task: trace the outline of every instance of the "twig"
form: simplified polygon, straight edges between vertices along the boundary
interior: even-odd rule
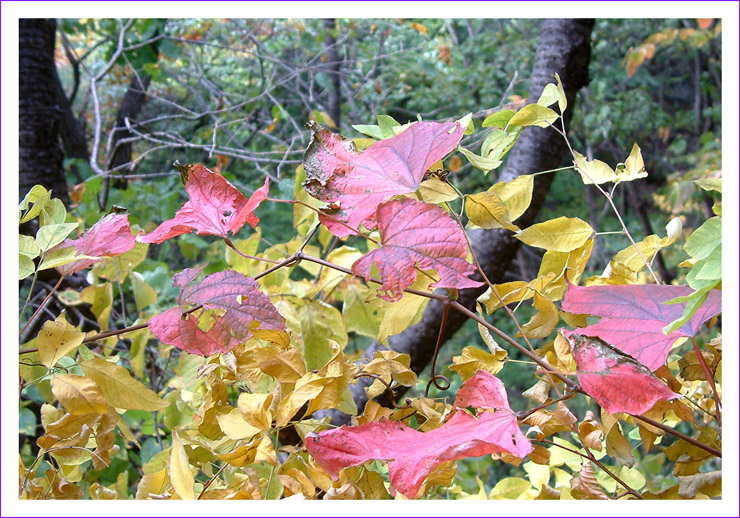
[[[691,340],[698,360],[704,372],[705,376],[711,387],[714,395],[717,412],[716,412],[715,416],[721,428],[721,400],[719,397],[715,383],[713,374],[708,367],[706,363],[695,339],[692,336]]]
[[[66,276],[62,275],[59,279],[55,286],[50,290],[48,294],[37,308],[24,326],[19,333],[19,336],[23,335],[23,334],[26,329],[31,323],[43,308],[53,294],[58,288]]]

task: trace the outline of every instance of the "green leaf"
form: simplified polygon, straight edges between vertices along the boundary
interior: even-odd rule
[[[516,112],[510,109],[506,109],[494,113],[486,117],[482,123],[482,127],[488,127],[505,128],[509,122]]]
[[[693,180],[695,181],[693,182],[706,191],[716,191],[722,194],[722,178],[706,178],[704,179]]]
[[[86,255],[76,255],[77,251],[74,246],[70,246],[57,249],[45,254],[39,268],[40,271],[61,266],[67,264],[83,259],[96,259],[95,257]]]
[[[698,270],[695,276],[696,280],[721,280],[722,276],[722,247],[720,243],[704,261],[703,259],[701,266],[697,263],[694,267],[694,270]]]
[[[712,217],[706,221],[689,236],[684,246],[685,251],[693,258],[699,260],[703,259],[709,256],[715,248],[721,244],[722,238],[722,221],[720,217]]]
[[[481,147],[481,154],[489,159],[496,160],[501,160],[505,154],[509,151],[516,141],[521,132],[521,128],[517,128],[513,131],[509,132],[498,129],[494,129],[484,141]]]
[[[675,331],[681,327],[691,319],[705,301],[709,293],[714,287],[718,285],[720,281],[716,281],[685,297],[678,297],[665,303],[670,304],[687,301],[684,311],[681,317],[667,325],[662,329],[663,333],[667,335]]]
[[[525,127],[530,126],[547,127],[557,120],[558,114],[549,108],[536,104],[529,104],[517,112],[509,121],[509,126],[520,126]]]
[[[62,223],[60,224],[55,224],[42,226],[38,231],[36,237],[36,242],[39,248],[43,251],[47,251],[65,240],[69,235],[78,225],[78,223]]]
[[[101,358],[82,362],[81,367],[86,376],[93,380],[100,388],[106,401],[112,406],[118,408],[151,411],[159,411],[170,404],[158,397],[156,393],[149,389],[140,382],[132,378],[128,370],[121,366]]]
[[[383,133],[380,127],[375,125],[352,125],[352,128],[361,133],[369,136],[379,140],[383,138]]]

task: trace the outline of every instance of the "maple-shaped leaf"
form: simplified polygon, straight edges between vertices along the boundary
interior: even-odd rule
[[[131,232],[127,214],[111,213],[101,219],[76,240],[66,239],[53,250],[57,250],[73,246],[76,250],[76,255],[83,255],[89,257],[58,266],[57,270],[63,275],[69,275],[101,261],[106,257],[113,257],[124,253],[132,249],[135,244],[135,239]]]
[[[370,230],[375,227],[375,208],[394,196],[412,193],[418,189],[427,170],[435,163],[454,150],[462,137],[467,125],[456,122],[441,123],[431,122],[416,122],[396,136],[376,142],[360,153],[352,142],[315,124],[309,126],[314,134],[304,157],[304,165],[307,179],[304,183],[305,190],[314,197],[338,206],[338,210],[331,213],[331,217],[321,216],[322,223],[336,236],[344,237],[353,232],[349,228],[336,220],[343,222],[356,230],[361,223]]]
[[[571,346],[577,369],[577,377],[584,391],[592,397],[610,414],[625,412],[638,415],[650,410],[657,401],[662,400],[668,401],[678,397],[663,381],[658,378],[645,366],[631,357],[624,354],[600,338],[588,336],[570,331],[563,331]]]
[[[430,286],[444,288],[468,288],[482,286],[480,282],[468,278],[476,269],[466,260],[468,248],[464,233],[458,224],[440,207],[408,198],[382,203],[377,209],[377,218],[382,246],[366,254],[352,265],[352,271],[368,280],[371,276],[371,267],[374,262],[379,269],[383,283],[381,288],[388,293],[379,295],[390,302],[400,298],[404,289],[410,286],[416,278],[418,270],[435,269],[440,280]]]
[[[613,285],[581,287],[569,284],[561,308],[571,313],[601,316],[602,320],[596,324],[574,331],[590,336],[597,336],[639,361],[654,372],[665,363],[672,345],[677,338],[694,336],[702,324],[721,312],[721,291],[711,290],[705,302],[688,322],[675,331],[667,335],[661,331],[666,325],[682,316],[685,303],[665,304],[669,300],[691,294],[694,290],[687,286],[647,285]]]
[[[173,278],[173,285],[182,287],[178,301],[179,305],[149,319],[149,329],[160,341],[191,353],[205,356],[227,351],[249,339],[257,329],[285,331],[285,322],[267,296],[261,292],[255,280],[233,270],[228,270],[208,275],[199,284],[190,284],[201,269],[187,269]],[[200,320],[194,313],[184,314],[184,306],[188,304],[201,304],[205,310],[220,310],[209,315],[207,331],[200,328]]]
[[[161,243],[166,240],[195,230],[199,236],[209,234],[228,238],[229,232],[235,233],[247,222],[254,228],[259,220],[253,212],[268,195],[269,179],[266,178],[263,186],[255,191],[248,199],[219,173],[214,173],[201,164],[197,164],[188,170],[187,175],[183,176],[185,184],[185,189],[189,196],[189,201],[185,203],[172,219],[165,221],[149,234],[136,236],[137,241],[145,243]]]
[[[510,408],[502,382],[486,371],[478,371],[475,376],[466,381],[458,392],[456,407],[478,405],[483,410],[477,418],[461,408],[457,408],[451,418],[440,427],[426,433],[415,430],[401,422],[384,420],[368,423],[355,427],[342,427],[306,436],[306,449],[336,481],[341,468],[358,465],[370,460],[389,460],[390,488],[392,494],[399,492],[408,498],[415,498],[426,476],[443,462],[495,453],[510,453],[522,458],[532,451],[532,445],[519,429],[516,416]]]

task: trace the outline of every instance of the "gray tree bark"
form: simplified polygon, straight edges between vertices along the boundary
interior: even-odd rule
[[[545,85],[554,81],[554,74],[558,73],[563,83],[568,103],[564,121],[567,129],[571,118],[577,91],[588,83],[588,68],[591,55],[590,36],[594,21],[583,19],[543,19],[529,87],[529,100],[534,103],[539,97]],[[552,128],[526,128],[511,151],[498,181],[511,181],[520,175],[558,168],[568,150],[563,139]],[[397,352],[410,354],[411,369],[418,374],[429,364],[433,356],[444,305],[433,299],[424,311],[421,321],[388,340],[391,348]],[[503,229],[470,231],[470,237],[476,254],[484,271],[491,282],[500,283],[522,243]],[[544,201],[553,179],[553,174],[536,176],[530,208],[516,223],[524,228],[533,223]],[[349,386],[358,409],[361,413],[368,400],[364,389],[372,383],[372,378],[360,378],[356,385]],[[450,309],[442,338],[445,342],[464,324],[467,317]],[[485,287],[460,291],[458,302],[475,312],[476,299],[485,291]],[[332,410],[327,412],[334,424],[348,424],[348,415]],[[377,350],[383,348],[376,342],[365,351],[365,356],[372,357]]]

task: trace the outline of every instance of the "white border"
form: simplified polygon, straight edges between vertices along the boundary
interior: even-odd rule
[[[2,169],[5,173],[2,198],[2,276],[6,287],[3,293],[3,353],[2,516],[41,516],[151,515],[176,516],[302,515],[311,516],[331,515],[362,516],[382,515],[471,516],[502,515],[571,516],[668,515],[676,516],[737,515],[738,503],[738,406],[737,345],[738,257],[737,229],[738,215],[738,8],[735,2],[346,2],[3,2],[1,6],[2,20]],[[419,17],[493,17],[502,18],[543,17],[599,17],[603,18],[648,17],[723,17],[723,169],[728,172],[724,182],[725,202],[724,301],[725,370],[724,383],[724,500],[720,502],[695,501],[611,502],[607,505],[587,502],[434,501],[430,502],[310,502],[170,502],[166,503],[125,501],[107,502],[34,502],[17,500],[17,371],[15,351],[17,322],[15,286],[17,262],[14,249],[16,245],[18,89],[17,70],[17,30],[19,17],[123,17],[139,13],[152,17],[284,17]]]

